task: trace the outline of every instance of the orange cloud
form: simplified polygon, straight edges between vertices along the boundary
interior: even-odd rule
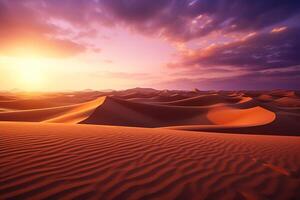
[[[285,25],[284,27],[280,27],[274,28],[270,31],[273,33],[275,33],[283,31],[287,29],[287,28]]]
[[[13,56],[24,56],[35,55],[49,57],[68,57],[79,53],[85,51],[86,47],[67,38],[61,39],[57,39],[53,37],[59,28],[45,22],[45,16],[41,15],[32,8],[28,7],[25,3],[15,3],[8,1],[10,2],[0,2],[0,50],[0,55]]]

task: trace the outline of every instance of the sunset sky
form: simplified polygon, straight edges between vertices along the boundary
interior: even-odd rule
[[[300,1],[286,0],[165,0],[0,0],[0,90],[8,90],[15,89],[33,91],[49,91],[95,89],[122,89],[134,87],[152,87],[160,89],[190,89],[197,88],[201,90],[220,89],[230,90],[239,89],[300,89]]]

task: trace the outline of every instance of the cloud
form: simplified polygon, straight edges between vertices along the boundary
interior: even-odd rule
[[[40,41],[45,40],[45,43],[60,49],[65,49],[64,56],[70,56],[86,50],[90,46],[83,43],[77,38],[91,33],[96,34],[97,30],[104,26],[110,27],[120,25],[124,27],[141,33],[159,35],[172,41],[177,40],[187,41],[191,39],[202,37],[213,32],[221,32],[226,33],[230,32],[251,31],[256,31],[296,16],[300,8],[300,1],[294,1],[269,0],[261,1],[225,0],[162,0],[158,1],[140,0],[67,0],[36,1],[32,0],[16,1],[0,0],[0,38],[8,43],[18,38],[24,38],[33,42],[35,37]],[[2,46],[1,51],[5,51]],[[67,44],[68,48],[64,48]]]
[[[169,0],[154,1],[140,0],[132,0],[128,1],[120,0],[115,0],[111,1],[107,0],[101,0],[103,1],[99,1],[99,6],[108,9],[109,14],[111,14],[111,15],[119,20],[121,19],[125,21],[131,22],[144,23],[144,22],[154,18],[160,15],[163,10],[168,6],[170,5],[171,1]]]
[[[300,50],[300,27],[286,27],[284,28],[276,28],[277,31],[262,32],[240,39],[240,40],[224,44],[214,45],[204,48],[195,50],[191,53],[182,53],[180,61],[168,65],[169,68],[183,71],[182,76],[178,76],[172,82],[177,84],[185,82],[184,85],[202,86],[209,88],[222,88],[228,89],[232,88],[243,89],[252,89],[264,87],[268,89],[273,88],[289,88],[300,89],[299,81],[300,75],[300,58],[298,54]]]
[[[68,40],[52,39],[41,37],[35,36],[37,37],[26,37],[19,36],[13,37],[5,38],[5,40],[0,39],[1,46],[0,49],[0,54],[7,56],[37,56],[46,57],[63,58],[72,56],[85,51],[86,47],[84,46]]]
[[[54,26],[51,24],[47,23],[49,16],[39,12],[32,3],[32,1],[9,1],[1,0],[0,3],[0,55],[16,56],[30,54],[35,54],[40,56],[55,57],[67,57],[75,55],[81,52],[85,51],[86,47],[83,45],[69,39],[65,38],[64,39],[56,38],[56,33],[59,32],[59,27]]]
[[[122,25],[130,29],[135,30],[141,33],[161,35],[171,40],[181,40],[186,41],[195,38],[202,37],[212,32],[221,32],[225,33],[229,32],[252,31],[256,31],[276,24],[287,20],[298,14],[300,9],[300,1],[294,1],[268,0],[261,1],[257,0],[253,1],[235,0],[164,0],[157,1],[141,0],[70,0],[61,1],[59,0],[43,1],[39,1],[27,0],[17,3],[10,1],[0,0],[10,5],[10,8],[26,4],[25,8],[36,14],[38,13],[43,19],[55,18],[64,20],[77,28],[86,28],[90,29],[95,24],[107,26]],[[19,16],[24,14],[20,13]]]
[[[239,68],[246,68],[250,70],[260,70],[268,68],[279,68],[297,65],[300,63],[300,57],[297,55],[300,50],[300,28],[296,27],[297,28],[288,28],[285,30],[278,32],[270,32],[258,34],[244,39],[226,44],[217,45],[202,49],[195,50],[191,55],[184,55],[181,62],[169,66],[187,67],[200,66],[231,66]]]
[[[103,10],[107,10],[110,18],[117,23],[121,22],[125,23],[132,28],[141,32],[152,33],[159,33],[164,35],[169,38],[174,39],[188,40],[194,38],[204,36],[214,31],[230,32],[259,30],[264,28],[286,20],[298,14],[300,7],[300,1],[294,1],[268,0],[263,1],[225,0],[165,0],[159,1],[137,0],[101,0],[98,4]]]
[[[128,80],[148,80],[156,78],[156,76],[154,76],[148,73],[129,72],[119,72],[103,71],[100,71],[96,72],[92,73],[94,74],[90,74],[93,76],[105,78],[119,79]]]

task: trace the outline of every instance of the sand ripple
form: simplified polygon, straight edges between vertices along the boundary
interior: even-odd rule
[[[0,123],[0,182],[0,199],[154,199],[295,199],[300,198],[300,181],[299,177],[300,161],[300,138],[284,136],[266,136],[206,133],[202,132],[196,133],[191,132],[161,129],[127,128],[117,127],[86,125],[41,124],[27,123]]]

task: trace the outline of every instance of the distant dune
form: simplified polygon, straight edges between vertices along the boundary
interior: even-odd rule
[[[262,94],[258,96],[257,99],[264,102],[269,102],[275,100],[273,99],[275,98],[270,95],[266,94]]]
[[[286,107],[300,107],[300,98],[290,97],[281,97],[281,98],[274,100],[274,103],[279,106]]]
[[[41,97],[38,96],[31,99],[26,96],[15,96],[13,100],[4,100],[0,101],[0,121],[20,121],[58,123],[72,123],[125,126],[154,128],[163,127],[184,130],[242,133],[288,135],[300,135],[300,124],[297,122],[300,118],[300,99],[295,92],[278,90],[274,91],[254,92],[241,91],[237,92],[231,91],[211,91],[205,92],[196,90],[194,91],[174,91],[170,90],[162,91],[156,90],[149,88],[136,88],[123,91],[102,92],[90,91],[84,92],[43,94]]]
[[[204,106],[223,103],[236,103],[242,100],[242,98],[241,97],[229,96],[225,96],[216,94],[212,94],[210,95],[202,95],[188,98],[175,101],[170,101],[172,102],[165,103],[165,105],[187,106]]]

